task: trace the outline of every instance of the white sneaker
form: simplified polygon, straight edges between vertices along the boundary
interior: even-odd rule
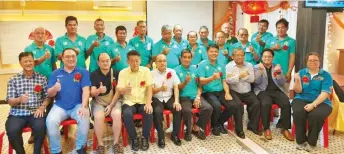
[[[305,148],[304,149],[305,151],[310,152],[315,151],[316,147],[317,146],[311,146],[313,145],[306,144]]]
[[[299,144],[296,145],[296,149],[299,150],[304,150],[307,144],[306,145],[306,141],[305,143]]]

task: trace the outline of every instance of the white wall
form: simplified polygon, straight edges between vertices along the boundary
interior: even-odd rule
[[[162,25],[168,24],[172,26],[179,24],[183,27],[183,37],[186,38],[186,34],[190,31],[194,31],[198,32],[200,26],[204,25],[209,28],[209,38],[212,38],[213,24],[213,1],[147,1],[147,18],[148,34],[153,40],[155,43],[161,39],[161,29]]]
[[[14,21],[8,22],[3,20],[0,24],[0,47],[2,60],[2,64],[17,64],[18,62],[17,58],[20,52],[23,52],[26,46],[32,43],[32,40],[28,39],[29,35],[35,27],[39,26],[43,27],[52,33],[54,41],[58,37],[65,34],[66,30],[65,31],[64,21],[43,21],[45,22],[37,21]],[[105,22],[105,33],[110,36],[116,41],[115,34],[115,29],[118,25],[122,25],[126,27],[128,34],[127,40],[131,39],[134,32],[134,28],[137,22]],[[93,26],[93,21],[79,21],[78,34],[86,38],[90,35],[95,33]]]

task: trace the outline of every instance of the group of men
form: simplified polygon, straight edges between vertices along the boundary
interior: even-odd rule
[[[182,118],[186,126],[185,141],[192,141],[192,134],[202,140],[206,139],[205,130],[207,125],[210,121],[213,134],[217,136],[228,133],[223,124],[233,115],[235,123],[235,132],[239,138],[245,138],[242,124],[245,103],[247,107],[249,121],[247,129],[258,135],[262,135],[259,125],[259,119],[262,118],[264,137],[272,140],[269,118],[272,103],[278,104],[281,109],[281,117],[277,126],[283,129],[281,133],[289,140],[294,140],[289,132],[291,115],[289,99],[286,91],[295,60],[295,40],[287,36],[288,21],[281,19],[276,23],[277,37],[266,31],[270,23],[266,20],[261,20],[258,24],[258,30],[249,41],[248,30],[244,28],[238,29],[237,37],[231,36],[228,23],[222,24],[222,31],[216,32],[214,42],[208,38],[209,32],[207,26],[201,26],[199,32],[192,31],[187,34],[187,39],[183,39],[182,34],[183,28],[179,25],[172,27],[168,25],[162,26],[161,31],[162,39],[154,43],[152,39],[146,35],[146,24],[143,20],[137,22],[138,35],[127,42],[127,29],[123,26],[117,26],[115,30],[116,42],[110,37],[104,33],[105,25],[102,19],[95,20],[94,24],[95,34],[90,36],[86,39],[77,33],[78,22],[76,17],[68,16],[65,21],[65,25],[67,32],[56,40],[55,48],[44,43],[45,30],[41,26],[34,30],[34,41],[19,56],[19,61],[24,71],[9,79],[6,99],[11,107],[8,119],[5,124],[10,143],[17,153],[25,153],[21,134],[21,130],[28,125],[32,128],[35,147],[34,153],[39,154],[46,131],[52,153],[62,153],[59,125],[64,120],[70,118],[76,120],[78,125],[76,141],[76,151],[81,154],[86,152],[84,148],[87,140],[90,119],[89,106],[89,97],[93,98],[90,105],[95,125],[94,129],[98,140],[97,153],[105,153],[104,144],[102,139],[104,132],[104,119],[109,115],[112,119],[112,126],[114,141],[112,148],[114,153],[123,153],[123,149],[118,143],[122,125],[122,120],[130,138],[132,150],[137,151],[141,148],[144,152],[149,149],[149,142],[150,130],[153,124],[158,132],[158,147],[165,148],[165,134],[163,128],[163,109],[171,110],[173,117],[173,130],[170,137],[175,145],[180,146],[182,141],[178,137]],[[137,112],[143,116],[143,121],[141,142],[136,132],[133,117]],[[192,108],[199,109],[198,120],[192,125]],[[85,60],[90,57],[89,71],[87,71]],[[49,104],[54,104],[49,112],[46,108]],[[60,61],[60,68],[56,68],[56,61]]]

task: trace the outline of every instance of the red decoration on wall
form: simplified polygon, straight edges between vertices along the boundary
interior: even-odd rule
[[[242,4],[242,11],[247,14],[254,15],[260,14],[265,12],[266,11],[268,6],[268,2],[264,1],[244,1]]]
[[[259,21],[259,16],[255,15],[256,16],[251,16],[250,18],[250,22],[253,23],[258,23]]]

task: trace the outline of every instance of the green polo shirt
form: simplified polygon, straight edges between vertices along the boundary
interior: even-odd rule
[[[133,47],[134,47],[134,49],[140,53],[141,61],[141,66],[146,66],[150,62],[152,55],[152,51],[154,43],[153,41],[150,37],[146,36],[145,37],[145,42],[142,42],[139,36],[136,36],[129,41],[129,45]]]
[[[253,66],[257,64],[257,62],[254,58],[253,54],[250,52],[249,47],[252,45],[253,48],[258,55],[260,60],[261,57],[259,49],[259,45],[255,43],[251,42],[247,42],[246,46],[243,46],[240,41],[236,43],[231,47],[231,49],[230,54],[232,55],[234,49],[237,48],[242,48],[244,50],[245,54],[245,62],[248,62],[252,64]],[[259,59],[258,63],[260,61]]]
[[[100,44],[99,46],[94,48],[92,54],[90,56],[90,60],[89,71],[92,72],[98,69],[99,67],[97,63],[98,59],[98,56],[102,53],[106,52],[108,47],[113,44],[114,44],[114,42],[112,38],[106,35],[104,35],[103,39],[99,40],[98,35],[96,34],[89,36],[86,41],[86,51],[90,48],[93,42],[97,40]],[[110,55],[110,54],[108,51],[107,53]]]
[[[55,45],[55,54],[57,55],[62,53],[64,49],[69,48],[78,48],[79,52],[78,56],[77,57],[77,66],[82,68],[86,68],[86,62],[85,64],[86,58],[85,59],[86,51],[86,39],[83,37],[77,34],[75,42],[74,42],[68,38],[67,33],[66,34],[57,38]],[[63,68],[63,63],[61,60],[61,64],[60,67]]]
[[[201,39],[198,39],[197,41],[198,45],[204,46],[206,49],[207,45],[206,47],[203,42],[202,43]],[[215,44],[215,42],[211,41],[213,40],[207,39],[208,41],[208,45]]]
[[[206,53],[207,51],[205,47],[197,44],[197,48],[193,51],[194,53],[192,58],[191,65],[197,65],[202,61],[208,59],[207,57],[207,53]],[[191,46],[188,44],[187,48],[191,51],[192,51],[192,46]]]
[[[206,78],[210,77],[216,72],[222,72],[222,75],[220,79],[214,80],[207,84],[203,86],[203,93],[210,92],[216,92],[223,91],[222,79],[223,80],[225,80],[226,75],[225,66],[221,65],[218,60],[216,64],[217,65],[214,65],[210,64],[209,60],[203,60],[198,66],[198,76],[201,78]]]
[[[188,41],[187,40],[182,38],[179,44],[174,37],[172,39],[177,43],[178,47],[182,49],[186,49],[188,45]]]
[[[34,71],[39,73],[43,75],[48,78],[53,71],[52,65],[56,62],[56,55],[55,57],[54,49],[50,46],[46,44],[44,44],[42,49],[38,48],[38,46],[33,42],[32,44],[26,47],[24,51],[27,52],[32,52],[35,60],[40,58],[41,57],[45,55],[46,50],[48,50],[50,53],[50,58],[45,60],[39,65],[34,67]]]
[[[169,45],[167,44],[161,39],[161,40],[154,44],[153,51],[153,56],[157,56],[158,54],[162,53],[162,51],[166,48],[170,48],[170,50],[168,54],[166,55],[167,63],[167,67],[172,69],[176,67],[180,64],[179,61],[180,56],[181,52],[182,49],[178,47],[178,44],[174,41],[172,39]]]
[[[225,66],[229,63],[229,59],[228,56],[225,56],[224,53],[226,50],[229,56],[230,54],[230,47],[226,45],[225,44],[223,49],[219,49],[218,59],[217,57],[217,59],[220,64],[224,66]]]
[[[274,37],[270,38],[266,44],[266,48],[270,48],[276,44],[277,43],[279,44],[281,48],[280,50],[276,50],[274,51],[274,55],[273,64],[280,64],[284,74],[286,75],[288,73],[289,63],[290,54],[295,54],[296,48],[296,43],[295,39],[291,38],[292,37],[286,36],[283,40],[279,40],[277,35]]]
[[[262,52],[266,45],[265,43],[265,46],[260,46],[258,42],[257,43],[256,38],[259,33],[260,32],[257,32],[253,34],[251,38],[251,42],[253,42],[257,44],[259,48],[259,51]],[[273,33],[272,35],[270,32],[266,32],[261,35],[261,40],[266,43],[268,40],[273,37]]]
[[[173,69],[175,70],[178,77],[180,81],[180,82],[184,82],[186,78],[187,75],[189,74],[191,78],[191,80],[185,85],[184,89],[180,90],[180,97],[187,97],[191,99],[195,99],[195,98],[197,94],[198,88],[198,83],[196,82],[199,82],[197,69],[196,66],[192,65],[188,67],[190,68],[186,68],[182,65],[180,65]]]
[[[234,44],[238,42],[238,39],[236,37],[232,36],[231,37],[229,40],[227,37],[226,45],[228,45],[229,46]]]
[[[128,67],[127,58],[127,53],[135,48],[127,44],[128,45],[124,48],[117,42],[113,43],[115,44],[110,45],[108,49],[107,50],[108,53],[110,53],[111,60],[119,55],[120,57],[120,61],[117,62],[112,65],[112,69],[118,71],[120,71],[125,68]]]

